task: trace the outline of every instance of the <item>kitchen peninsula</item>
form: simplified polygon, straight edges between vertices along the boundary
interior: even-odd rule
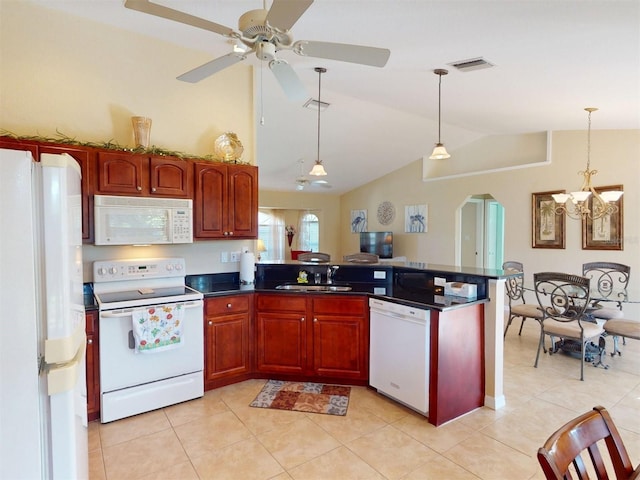
[[[369,298],[378,298],[428,311],[430,318],[430,363],[429,422],[439,425],[483,405],[495,409],[504,406],[502,369],[504,289],[503,271],[446,266],[411,262],[370,264],[290,262],[262,263],[256,264],[256,279],[253,289],[233,284],[228,278],[219,284],[206,276],[187,277],[187,283],[205,293],[205,328],[216,328],[216,318],[226,319],[209,338],[205,335],[209,353],[205,373],[208,389],[245,378],[276,378],[296,380],[317,380],[365,385],[369,383]],[[473,284],[478,292],[475,298],[467,298],[445,295],[441,286],[447,282]],[[231,343],[244,345],[232,350],[238,359],[229,363],[220,352],[229,351]]]

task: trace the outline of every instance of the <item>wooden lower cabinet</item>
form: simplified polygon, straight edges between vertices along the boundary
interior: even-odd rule
[[[205,388],[210,389],[249,378],[252,371],[253,348],[252,333],[253,294],[242,294],[205,299],[204,313],[205,365],[204,371],[205,379]]]
[[[86,350],[86,376],[87,398],[87,413],[89,422],[100,417],[100,390],[99,357],[99,337],[98,326],[99,314],[97,310],[91,310],[85,312],[87,341]]]
[[[257,359],[256,369],[259,373],[319,380],[324,379],[341,380],[365,384],[368,378],[369,322],[366,296],[354,295],[342,295],[256,294]]]

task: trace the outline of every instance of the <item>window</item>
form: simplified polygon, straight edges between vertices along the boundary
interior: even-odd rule
[[[319,221],[317,216],[312,213],[305,213],[301,215],[299,225],[300,234],[299,241],[299,246],[301,250],[308,250],[316,252],[319,252]]]
[[[264,241],[266,251],[261,253],[261,259],[266,260],[285,260],[285,253],[284,216],[275,210],[260,209],[258,213],[258,238]]]

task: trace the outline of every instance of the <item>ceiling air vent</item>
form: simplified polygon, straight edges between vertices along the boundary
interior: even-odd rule
[[[447,64],[461,71],[465,72],[487,68],[495,66],[481,57],[470,59],[459,61],[454,62]]]

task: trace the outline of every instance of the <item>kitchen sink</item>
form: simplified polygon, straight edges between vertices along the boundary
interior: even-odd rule
[[[352,290],[352,287],[348,285],[322,284],[282,284],[277,286],[276,285],[276,289],[284,290],[301,291],[310,291],[333,292],[341,292],[348,291]]]

